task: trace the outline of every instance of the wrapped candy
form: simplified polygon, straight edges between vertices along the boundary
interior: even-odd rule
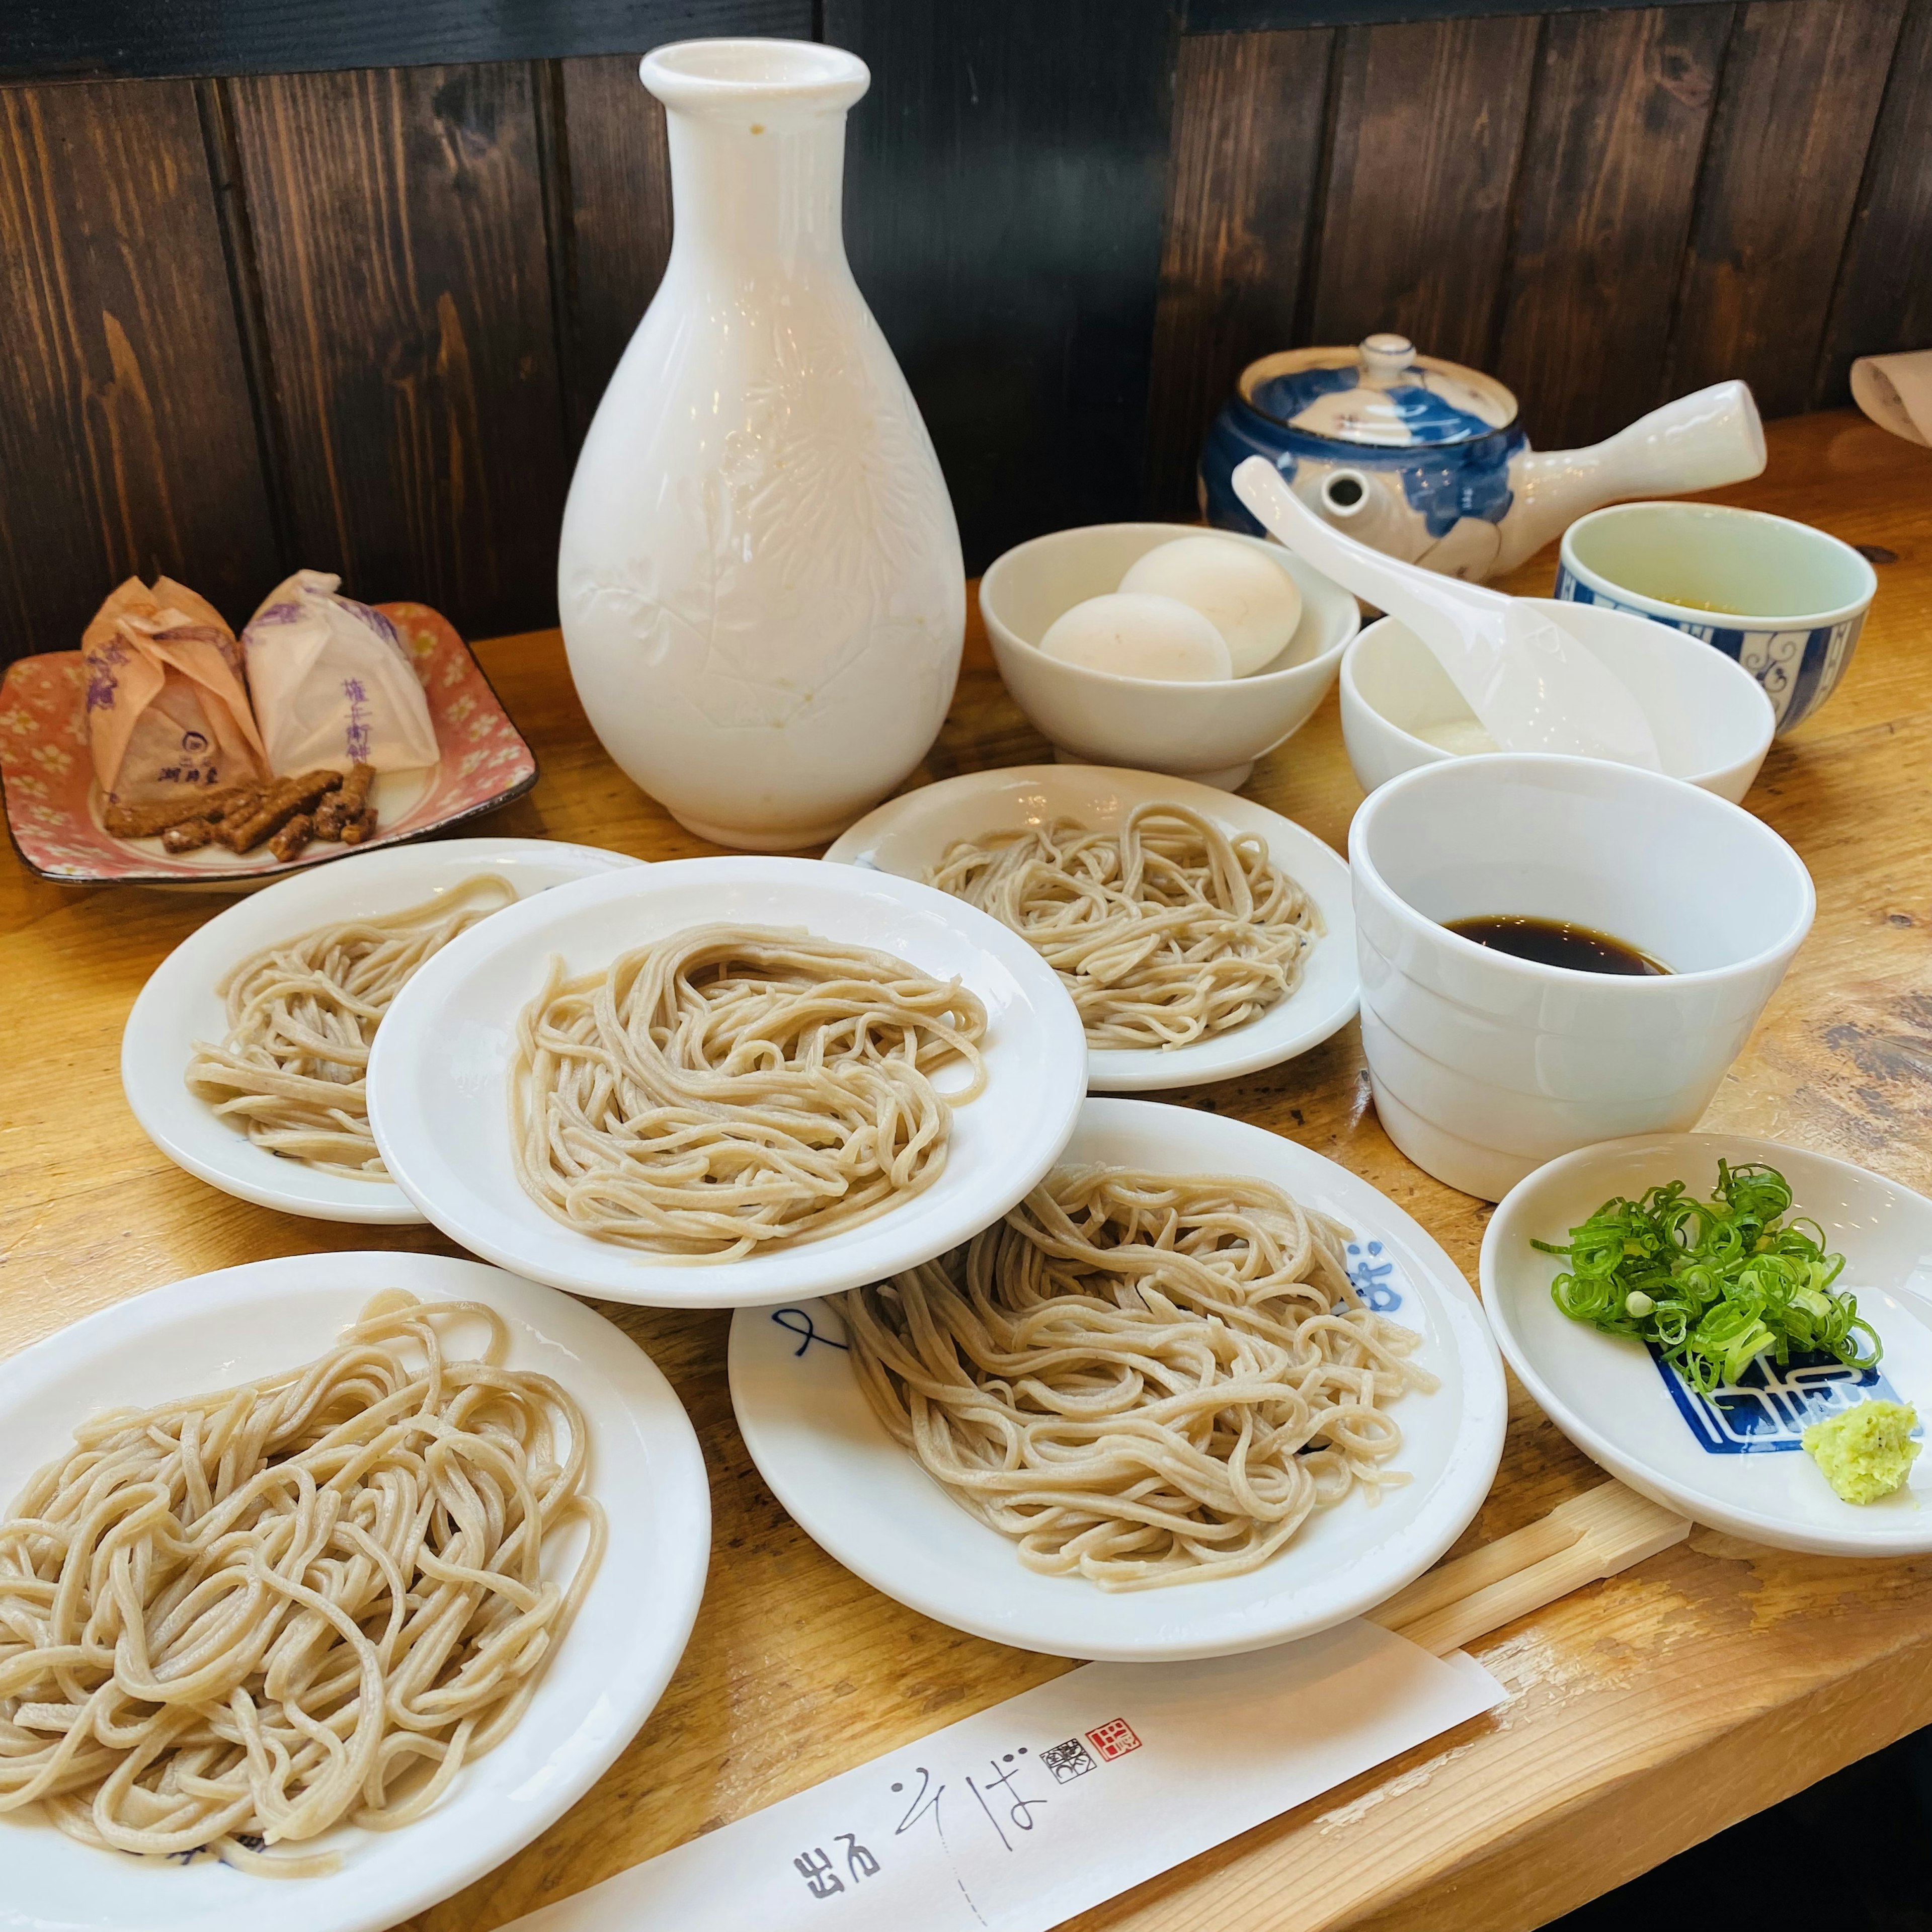
[[[286,775],[319,766],[344,770],[363,764],[380,772],[436,764],[440,754],[428,704],[412,663],[392,623],[382,613],[337,593],[340,578],[329,573],[302,569],[272,592],[247,626],[242,638],[256,722],[272,772]]]
[[[110,800],[127,804],[171,801],[210,793],[266,773],[264,751],[250,712],[237,642],[219,614],[196,593],[163,576],[152,589],[132,577],[107,597],[82,634],[89,740],[98,780]]]

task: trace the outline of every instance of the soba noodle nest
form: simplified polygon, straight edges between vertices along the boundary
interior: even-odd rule
[[[1135,808],[1116,832],[1090,830],[1070,819],[954,843],[928,881],[988,913],[1024,938],[1054,968],[1081,1014],[1089,1045],[1095,1048],[1170,1050],[1247,1023],[1295,990],[1307,955],[1323,929],[1318,910],[1298,884],[1273,862],[1264,840],[1251,833],[1232,839],[1211,820],[1180,804],[1153,802]]]
[[[0,1528],[0,1812],[38,1804],[62,1831],[92,1845],[153,1857],[208,1850],[250,1870],[304,1876],[334,1868],[334,1853],[262,1856],[263,1845],[310,1840],[340,1822],[384,1829],[412,1822],[439,1800],[462,1765],[492,1748],[515,1726],[587,1589],[604,1547],[603,1512],[584,1492],[586,1430],[575,1402],[548,1376],[503,1367],[508,1336],[494,1310],[470,1302],[424,1304],[394,1291],[373,1300],[336,1348],[304,1366],[217,1394],[98,1416],[75,1430],[76,1450],[38,1472]],[[486,1321],[492,1340],[481,1359],[446,1360],[436,1328],[460,1317]],[[544,1574],[561,1525],[582,1520],[589,1540],[566,1582]]]
[[[226,1000],[228,1036],[219,1048],[198,1042],[185,1076],[189,1090],[243,1126],[254,1144],[334,1174],[376,1181],[388,1178],[367,1120],[365,1076],[376,1030],[403,986],[425,960],[471,926],[515,900],[515,888],[500,875],[482,874],[403,912],[335,922],[259,951],[234,966],[216,988]]]
[[[1018,1542],[1022,1562],[1041,1574],[1078,1574],[1112,1592],[1240,1575],[1268,1562],[1314,1510],[1408,1480],[1388,1467],[1402,1439],[1388,1407],[1407,1390],[1433,1390],[1437,1378],[1407,1358],[1419,1338],[1360,1303],[1345,1272],[1346,1228],[1258,1180],[1088,1167],[1060,1171],[1004,1219],[944,1257],[842,1298],[852,1362],[870,1404],[887,1430],[973,1516]]]
[[[510,1082],[512,1129],[518,1176],[526,1192],[556,1219],[589,1234],[672,1260],[727,1262],[778,1244],[818,1238],[866,1222],[932,1185],[944,1168],[952,1111],[983,1090],[984,1005],[957,981],[940,982],[892,956],[792,932],[717,924],[691,928],[622,955],[605,970],[567,980],[555,959],[544,989],[520,1014]],[[942,1094],[928,1076],[954,1060],[970,1069],[968,1084]]]

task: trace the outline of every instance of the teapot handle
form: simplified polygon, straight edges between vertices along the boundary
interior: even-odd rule
[[[1767,460],[1761,422],[1747,384],[1734,379],[1706,388],[1655,410],[1602,442],[1575,450],[1521,452],[1510,466],[1512,507],[1502,526],[1502,544],[1492,573],[1504,572],[1525,560],[1579,516],[1611,501],[1681,494],[1744,480],[1762,473]]]

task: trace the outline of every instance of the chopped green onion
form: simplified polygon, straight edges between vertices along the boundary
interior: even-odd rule
[[[1532,1240],[1537,1251],[1566,1258],[1570,1265],[1551,1285],[1555,1304],[1571,1318],[1654,1345],[1688,1384],[1705,1395],[1737,1379],[1754,1358],[1767,1353],[1784,1366],[1793,1354],[1826,1354],[1859,1371],[1875,1365],[1882,1351],[1877,1334],[1858,1315],[1855,1295],[1833,1288],[1845,1258],[1825,1251],[1822,1229],[1810,1220],[1783,1221],[1793,1196],[1783,1175],[1762,1162],[1732,1166],[1720,1160],[1718,1188],[1708,1203],[1692,1199],[1682,1180],[1655,1186],[1636,1201],[1613,1198],[1571,1233],[1567,1246]]]

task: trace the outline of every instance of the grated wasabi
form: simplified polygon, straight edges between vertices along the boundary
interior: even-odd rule
[[[1894,1492],[1904,1484],[1922,1446],[1910,1436],[1918,1421],[1912,1406],[1873,1398],[1805,1428],[1802,1446],[1812,1456],[1836,1492],[1849,1503],[1868,1504]]]

